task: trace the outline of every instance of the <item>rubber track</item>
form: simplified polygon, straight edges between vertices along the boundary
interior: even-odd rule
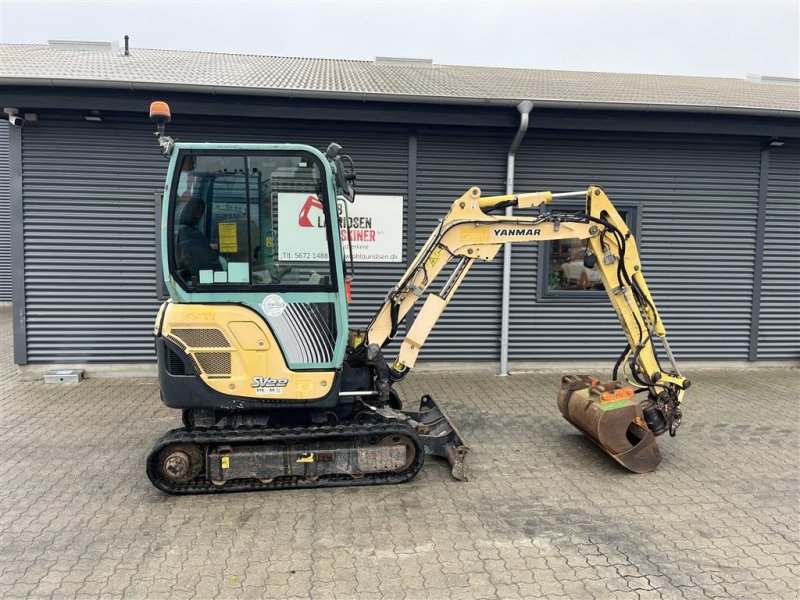
[[[239,428],[181,428],[168,431],[154,445],[147,458],[146,469],[148,477],[155,487],[170,494],[192,494],[238,492],[262,490],[293,489],[391,484],[401,483],[412,479],[422,468],[424,461],[424,449],[417,433],[411,426],[399,421],[387,421],[360,425],[346,425],[274,429],[263,427]],[[328,475],[312,481],[295,478],[282,478],[266,483],[256,479],[232,480],[221,486],[216,485],[205,479],[205,471],[192,482],[174,483],[162,477],[159,469],[155,463],[161,450],[168,445],[176,443],[193,444],[200,447],[201,455],[205,457],[206,446],[291,442],[304,439],[314,442],[325,440],[383,437],[390,434],[403,434],[413,440],[416,448],[416,459],[406,470],[399,473],[369,474],[356,478],[346,475]]]

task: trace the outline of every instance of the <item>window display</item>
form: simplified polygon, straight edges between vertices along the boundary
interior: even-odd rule
[[[542,263],[544,271],[543,275],[544,281],[541,288],[544,295],[587,294],[605,294],[598,269],[590,264],[586,265],[584,261],[588,248],[587,240],[570,239],[549,241],[542,247],[543,259]],[[633,208],[619,210],[620,214],[624,219],[635,236],[635,212]],[[562,209],[566,212],[580,212],[581,208],[577,207]]]

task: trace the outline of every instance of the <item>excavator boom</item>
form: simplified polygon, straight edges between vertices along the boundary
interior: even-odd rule
[[[584,191],[556,194],[545,192],[488,197],[482,197],[479,188],[473,187],[456,201],[387,298],[367,329],[364,343],[375,354],[396,336],[399,324],[450,263],[455,263],[439,291],[429,293],[403,340],[397,358],[389,371],[388,381],[401,380],[414,365],[428,336],[476,260],[491,261],[505,243],[540,242],[567,238],[586,240],[589,266],[596,266],[607,294],[617,314],[628,343],[613,371],[614,380],[621,373],[624,380],[603,383],[591,376],[566,376],[557,402],[563,416],[630,471],[643,472],[655,469],[661,458],[654,438],[667,430],[673,436],[681,420],[680,403],[690,382],[680,375],[666,338],[666,331],[643,276],[639,253],[629,228],[600,187],[593,186]],[[490,214],[510,206],[522,209],[533,208],[560,198],[582,196],[586,202],[585,211],[569,213],[550,211],[534,216],[497,216]],[[660,341],[669,362],[668,369],[661,366],[654,341]],[[638,392],[647,392],[647,399],[642,403],[633,399]]]

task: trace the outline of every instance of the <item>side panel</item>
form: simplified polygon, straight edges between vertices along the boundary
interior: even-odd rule
[[[311,371],[297,372],[290,370],[271,330],[256,312],[238,305],[186,304],[168,303],[161,324],[161,335],[181,348],[189,357],[204,383],[219,393],[241,397],[270,401],[317,400],[327,395],[333,384],[335,371]]]
[[[800,358],[800,233],[800,152],[795,141],[793,145],[770,149],[770,161],[763,263],[762,288],[757,353],[757,359]]]

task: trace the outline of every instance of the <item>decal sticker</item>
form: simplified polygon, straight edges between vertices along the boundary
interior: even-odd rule
[[[224,253],[238,253],[237,227],[237,223],[218,223],[219,252]]]
[[[267,317],[278,317],[286,310],[287,304],[278,294],[270,294],[264,298],[260,306]]]
[[[256,394],[262,395],[273,394],[282,394],[285,388],[288,384],[288,379],[278,379],[267,376],[254,376],[251,385],[254,389]]]
[[[226,456],[222,456],[224,457],[221,457],[221,468],[224,469],[228,469],[230,465],[230,457]]]
[[[278,297],[283,304],[282,310],[277,315],[270,312],[265,305],[270,296],[261,304],[270,326],[275,334],[288,360],[295,363],[325,363],[332,360],[336,339],[333,306],[329,303],[286,303]]]
[[[493,228],[493,233],[496,237],[513,236],[537,236],[541,235],[541,229],[525,228]]]
[[[439,260],[444,251],[442,247],[437,246],[431,253],[426,264],[430,267],[434,267]]]
[[[301,454],[301,456],[297,458],[296,463],[313,463],[315,460],[315,453],[311,452]]]

